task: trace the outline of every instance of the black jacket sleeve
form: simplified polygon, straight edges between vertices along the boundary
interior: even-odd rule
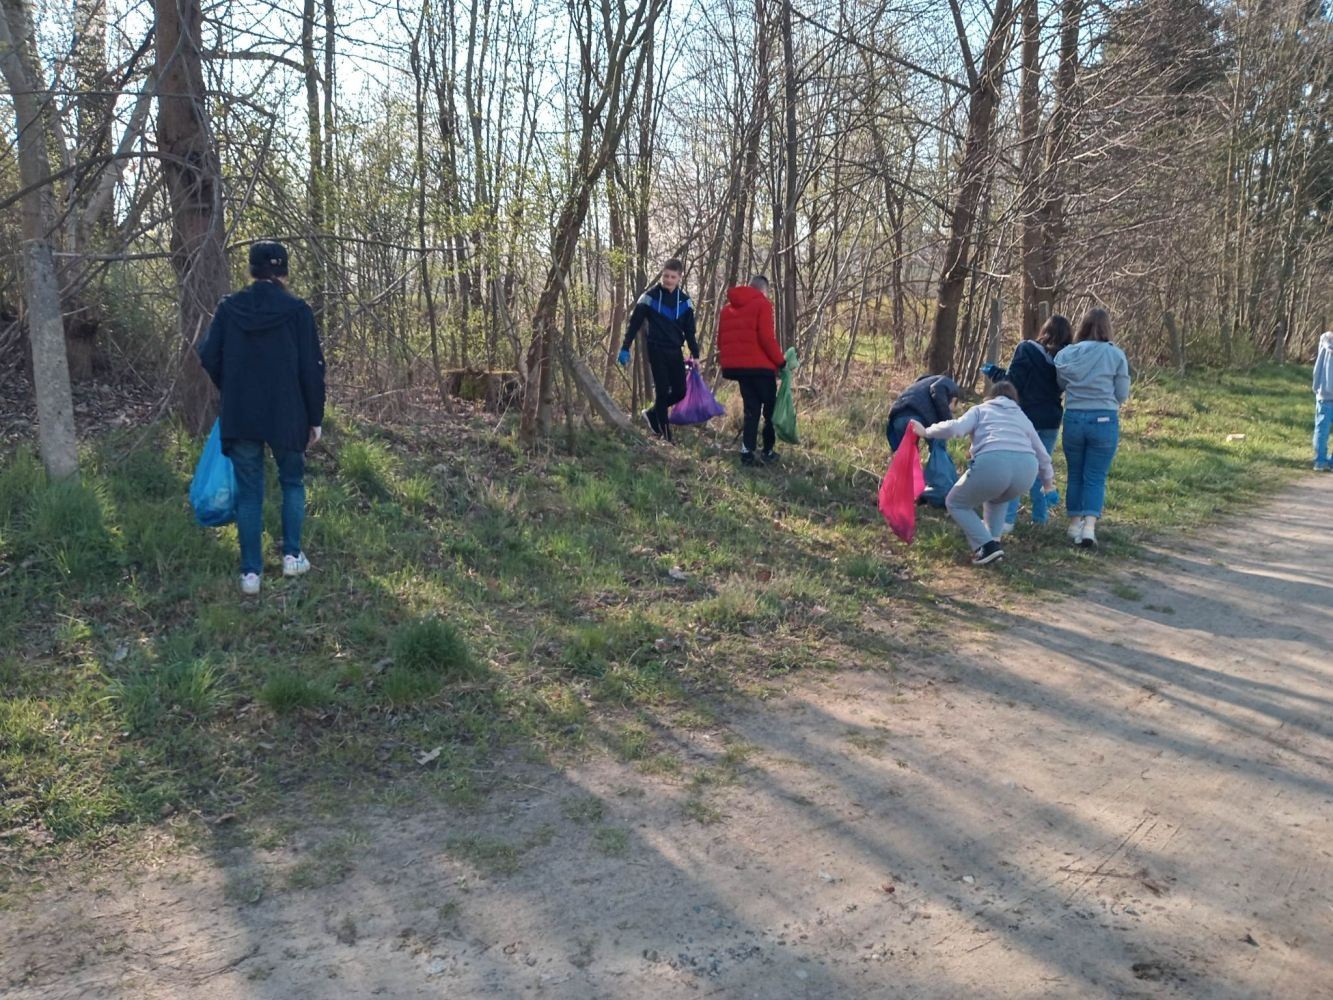
[[[692,358],[696,360],[700,357],[700,352],[696,338],[696,317],[692,306],[681,322],[681,328]]]
[[[1035,345],[1035,341],[1024,341],[1016,348],[1007,373],[1007,380],[1012,383],[1022,399],[1026,396],[1028,387],[1031,383],[1033,371],[1033,366],[1037,359],[1033,356],[1031,348],[1025,346],[1031,344]]]
[[[622,350],[628,350],[640,328],[647,319],[649,310],[647,306],[640,300],[635,306],[631,314],[622,346]]]
[[[223,376],[223,342],[225,338],[225,321],[223,305],[220,301],[214,312],[206,338],[198,349],[201,364],[218,390],[222,390]]]
[[[300,384],[308,422],[311,427],[322,426],[325,402],[325,364],[312,310],[306,305],[298,320],[298,363]]]

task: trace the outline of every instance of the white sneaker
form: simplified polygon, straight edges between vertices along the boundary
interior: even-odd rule
[[[1082,548],[1093,549],[1097,547],[1097,541],[1095,533],[1095,520],[1089,519],[1085,521],[1078,543]]]
[[[251,596],[258,595],[260,591],[260,587],[261,579],[259,574],[251,573],[241,574],[240,583],[241,590],[244,595]]]
[[[999,538],[1000,536],[1002,538],[1015,532],[1016,527],[1016,523],[1005,523],[1002,527]]]
[[[311,569],[310,564],[303,552],[294,556],[290,555],[284,555],[283,562],[283,573],[284,577],[293,577],[305,574]]]
[[[1068,537],[1072,544],[1080,544],[1083,534],[1086,519],[1083,517],[1071,518],[1067,532]]]

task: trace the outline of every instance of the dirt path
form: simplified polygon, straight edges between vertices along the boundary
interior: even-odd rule
[[[174,859],[160,870],[47,892],[25,913],[0,913],[0,998],[305,998],[526,996],[560,998],[1156,997],[1333,997],[1333,574],[1328,573],[1333,477],[1305,481],[1249,525],[1135,566],[1104,592],[1011,614],[992,612],[960,647],[882,672],[841,673],[728,722],[755,750],[741,781],[711,794],[723,818],[683,815],[687,790],[611,763],[533,776],[477,813],[394,819],[365,814],[268,851]],[[308,885],[344,863],[352,872],[332,886],[295,889],[292,871],[305,862]],[[701,734],[682,751],[696,760],[717,757],[719,735]],[[604,816],[570,807],[584,795],[603,799]]]

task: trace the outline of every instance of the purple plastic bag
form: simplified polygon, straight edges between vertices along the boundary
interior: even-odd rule
[[[696,364],[688,365],[686,394],[683,400],[671,408],[668,419],[671,424],[684,425],[704,423],[711,418],[724,415],[726,411],[724,406],[717,402],[704,381]]]

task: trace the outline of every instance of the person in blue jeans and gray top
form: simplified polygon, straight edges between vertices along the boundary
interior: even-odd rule
[[[622,366],[629,364],[631,346],[639,329],[646,323],[647,331],[645,339],[649,364],[654,384],[655,398],[653,406],[643,411],[642,415],[654,434],[670,441],[672,428],[668,420],[670,407],[683,400],[686,394],[686,370],[681,351],[687,345],[692,360],[697,362],[700,353],[696,339],[696,321],[690,298],[681,287],[684,265],[678,258],[665,261],[658,282],[641,294],[630,317],[618,359]]]
[[[1102,308],[1092,308],[1081,319],[1074,344],[1061,350],[1055,359],[1056,376],[1065,393],[1065,413],[1063,427],[1063,447],[1067,465],[1066,510],[1070,519],[1069,540],[1087,549],[1096,547],[1096,527],[1104,507],[1107,479],[1119,442],[1119,408],[1128,400],[1131,382],[1128,361],[1123,351],[1113,344],[1110,314]]]
[[[1054,472],[1049,455],[1031,422],[1021,409],[1014,385],[1000,380],[989,389],[985,401],[959,418],[936,423],[928,428],[914,418],[908,422],[917,435],[934,441],[971,435],[972,464],[947,494],[946,507],[967,538],[974,564],[985,565],[1005,556],[999,539],[1008,503],[1028,489],[1035,478],[1048,490],[1054,487]],[[976,513],[981,506],[984,517]]]
[[[1333,331],[1327,331],[1321,335],[1313,373],[1313,388],[1316,400],[1313,442],[1315,471],[1333,471],[1333,460],[1329,453],[1330,430],[1333,425]]]
[[[241,587],[243,594],[258,595],[263,566],[262,527],[265,445],[273,452],[282,493],[283,575],[290,577],[306,573],[311,568],[301,546],[305,501],[303,480],[305,451],[320,439],[325,401],[325,366],[313,313],[307,302],[287,292],[288,252],[279,242],[259,241],[249,248],[249,270],[253,281],[248,287],[222,299],[215,311],[206,340],[199,349],[201,363],[221,393],[220,435],[223,451],[233,462],[237,486],[237,528],[240,550]]]
[[[983,366],[982,373],[991,381],[1008,381],[1016,388],[1023,413],[1028,416],[1048,454],[1053,455],[1063,416],[1062,391],[1057,379],[1055,357],[1073,341],[1073,329],[1068,319],[1056,313],[1047,320],[1034,340],[1020,341],[1006,370],[994,364]],[[1034,481],[1030,493],[1032,523],[1045,525],[1049,517],[1049,503],[1058,502],[1058,494],[1052,492],[1050,502],[1039,481]],[[1006,535],[1014,530],[1021,498],[1016,498],[1010,502],[1003,530]]]

